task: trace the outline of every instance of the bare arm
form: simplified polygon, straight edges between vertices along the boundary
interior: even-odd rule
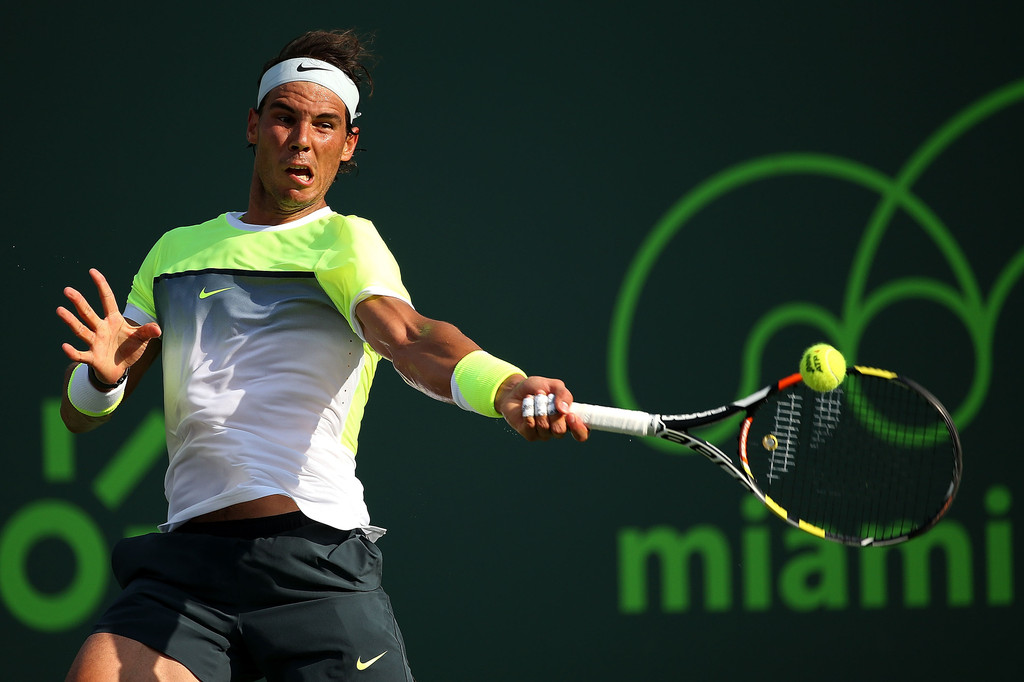
[[[481,348],[452,324],[424,317],[403,301],[389,297],[373,297],[357,305],[356,313],[367,341],[373,349],[392,362],[406,382],[435,399],[452,403],[451,378],[456,365],[464,356]],[[568,432],[582,442],[587,436],[586,426],[568,411],[573,397],[562,381],[543,377],[515,375],[505,381],[495,397],[495,407],[505,418],[507,422],[529,441],[563,436]],[[521,403],[526,395],[554,393],[560,414],[550,417],[522,418]]]
[[[132,370],[127,380],[126,395],[134,388],[158,354],[160,327],[154,323],[139,326],[121,315],[115,298],[106,280],[99,271],[91,269],[90,274],[97,288],[102,306],[103,316],[98,315],[82,294],[69,286],[64,290],[65,295],[75,308],[75,313],[62,306],[56,312],[77,338],[88,347],[83,351],[66,342],[61,348],[73,363],[65,373],[62,395],[61,414],[67,428],[76,433],[92,430],[109,419],[110,415],[103,417],[93,417],[80,412],[72,406],[68,398],[67,384],[74,366],[79,363],[90,365],[100,381],[113,385],[131,366]]]

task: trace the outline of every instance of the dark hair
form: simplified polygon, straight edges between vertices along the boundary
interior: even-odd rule
[[[359,87],[368,91],[367,96],[373,93],[373,80],[366,64],[373,58],[364,43],[352,30],[334,30],[330,31],[316,30],[303,34],[287,43],[276,57],[264,64],[257,80],[257,86],[265,73],[276,64],[293,58],[308,57],[327,62],[339,68]],[[338,173],[350,172],[357,167],[354,159],[342,163]],[[352,134],[352,124],[346,119],[346,132]],[[263,102],[258,102],[257,113],[262,111]],[[349,112],[349,116],[354,120],[356,112]]]

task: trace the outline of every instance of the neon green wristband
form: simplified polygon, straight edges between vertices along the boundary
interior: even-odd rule
[[[510,377],[517,374],[526,375],[522,370],[481,350],[477,350],[470,353],[461,359],[454,369],[451,381],[452,396],[454,401],[464,409],[497,419],[502,416],[494,407],[494,400],[501,385]]]

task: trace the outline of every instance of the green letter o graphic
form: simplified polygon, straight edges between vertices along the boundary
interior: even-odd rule
[[[44,631],[57,631],[76,626],[92,613],[104,595],[108,578],[107,545],[98,527],[84,511],[69,502],[51,499],[36,500],[18,511],[9,521],[0,536],[0,595],[13,615],[27,626]],[[50,594],[38,591],[27,576],[27,557],[34,545],[44,538],[56,538],[66,543],[75,555],[76,567],[74,578],[63,592]]]

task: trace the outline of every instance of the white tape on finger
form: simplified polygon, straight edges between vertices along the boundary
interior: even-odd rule
[[[524,397],[522,403],[522,414],[524,418],[556,415],[558,412],[554,393],[546,394],[529,395]]]
[[[544,394],[538,394],[535,398],[535,416],[547,416],[549,413],[549,396]]]

